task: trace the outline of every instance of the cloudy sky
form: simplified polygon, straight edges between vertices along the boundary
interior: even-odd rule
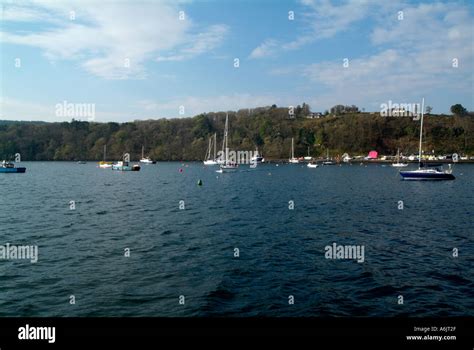
[[[354,104],[369,111],[379,111],[381,103],[418,103],[423,96],[435,113],[448,112],[451,104],[460,103],[472,111],[474,98],[473,1],[438,1],[366,0],[328,1],[323,0],[279,1],[262,0],[134,1],[61,1],[3,1],[1,8],[0,47],[1,54],[0,97],[0,119],[60,121],[72,118],[56,114],[57,103],[94,104],[96,121],[128,121],[138,119],[191,116],[203,112],[230,110],[275,104],[282,106],[310,103],[313,111],[323,111],[336,104]]]

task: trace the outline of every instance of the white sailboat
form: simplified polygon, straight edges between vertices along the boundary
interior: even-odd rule
[[[149,157],[145,157],[144,154],[144,146],[142,146],[142,157],[141,155],[140,163],[147,164],[156,164],[156,161],[151,160],[151,158]]]
[[[329,149],[327,149],[327,153],[326,160],[325,160],[321,163],[324,165],[335,165],[336,163],[330,158],[329,157]]]
[[[291,156],[291,158],[289,159],[289,163],[292,164],[298,164],[299,162],[299,161],[296,157],[295,159],[294,152],[294,138],[292,138]]]
[[[391,166],[394,167],[404,167],[408,166],[408,163],[400,163],[400,153],[398,148],[397,153],[397,161],[396,163],[392,163]]]
[[[107,162],[106,159],[106,153],[107,147],[108,146],[104,145],[104,156],[103,161],[99,162],[99,168],[112,168],[112,162]]]
[[[222,152],[224,155],[224,159],[222,163],[221,165],[220,163],[220,169],[215,172],[217,172],[221,173],[226,172],[232,172],[238,169],[238,163],[229,160],[228,138],[228,128],[229,130],[228,121],[228,114],[226,114],[226,120],[225,125],[224,136]]]
[[[205,164],[203,165],[217,165],[218,163],[216,155],[216,135],[215,133],[213,137],[209,138],[209,143],[208,148],[206,154],[206,158],[203,163]],[[215,156],[211,157],[211,150],[213,145],[214,147],[214,155]]]
[[[420,131],[419,150],[419,154],[418,158],[419,162],[419,167],[417,170],[407,171],[401,171],[399,172],[403,180],[427,181],[428,180],[453,180],[456,178],[452,173],[451,163],[448,170],[443,170],[437,165],[429,165],[422,162],[422,144],[423,128],[424,106],[424,98],[422,99],[421,114]]]

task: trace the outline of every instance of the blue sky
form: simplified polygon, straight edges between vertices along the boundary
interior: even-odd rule
[[[473,6],[471,1],[333,1],[313,0],[291,1],[248,0],[222,1],[56,1],[1,1],[2,6],[0,34],[1,66],[0,119],[60,121],[72,118],[55,115],[57,103],[94,104],[96,121],[128,121],[136,119],[184,117],[206,112],[237,109],[275,104],[285,106],[308,102],[314,111],[323,111],[336,104],[353,104],[371,111],[379,111],[381,103],[417,103],[424,97],[427,104],[433,107],[433,112],[447,113],[452,104],[461,103],[470,110],[474,110],[473,69]],[[234,67],[234,58],[239,58],[239,68]],[[294,20],[289,20],[289,11],[294,11]],[[184,11],[184,20],[179,19],[180,11]],[[16,59],[20,59],[21,66],[15,67]],[[185,114],[178,114],[182,105]]]

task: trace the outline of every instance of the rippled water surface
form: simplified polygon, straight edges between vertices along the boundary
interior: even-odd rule
[[[214,168],[204,168],[201,163],[162,163],[142,167],[140,172],[119,172],[97,168],[95,163],[25,162],[27,174],[0,174],[0,243],[39,245],[39,259],[36,264],[20,260],[0,260],[0,316],[447,316],[474,315],[474,165],[456,165],[455,170],[456,180],[443,182],[402,182],[396,169],[377,165],[361,166],[357,165],[331,166],[309,169],[300,165],[263,165],[254,170],[244,167],[234,174],[217,174]],[[325,258],[325,247],[333,243],[365,246],[365,260],[362,264],[352,260],[330,260]],[[288,305],[288,295],[294,295],[295,305]],[[185,306],[178,303],[179,295],[185,295]],[[403,295],[404,305],[397,305],[398,295]],[[69,304],[70,294],[76,297],[76,305]],[[452,251],[456,246],[460,256],[454,259]],[[399,200],[404,201],[404,210],[397,209]],[[70,210],[70,201],[76,201],[76,210]],[[130,248],[130,257],[124,257],[124,248]],[[234,247],[239,249],[240,257],[234,258]],[[184,201],[185,210],[179,210],[180,201]],[[289,201],[294,201],[294,210],[289,210]],[[204,186],[196,186],[200,178]]]

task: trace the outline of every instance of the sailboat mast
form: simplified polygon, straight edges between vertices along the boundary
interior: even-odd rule
[[[419,164],[421,164],[422,158],[422,139],[423,127],[424,109],[424,98],[422,98],[421,115],[421,121],[420,132],[419,149]]]
[[[292,159],[294,159],[294,138],[292,138]]]
[[[216,140],[217,142],[216,135],[217,135],[215,132],[214,137],[214,158],[212,159],[216,160]]]
[[[205,160],[209,160],[210,158],[211,146],[212,142],[212,138],[209,138],[207,152],[206,150]]]
[[[142,144],[142,159],[144,159],[144,147]]]
[[[228,157],[228,114],[226,114],[225,132],[224,136],[225,138],[225,162],[227,165]]]

